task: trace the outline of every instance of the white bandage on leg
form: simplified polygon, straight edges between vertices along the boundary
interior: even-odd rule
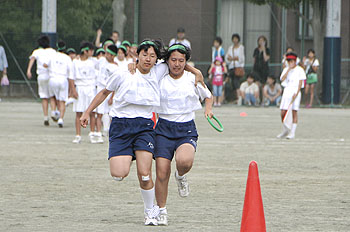
[[[112,178],[116,181],[122,181],[123,179],[123,177],[118,177],[112,176]]]
[[[149,181],[150,180],[150,176],[148,175],[146,176],[142,176],[142,181]]]

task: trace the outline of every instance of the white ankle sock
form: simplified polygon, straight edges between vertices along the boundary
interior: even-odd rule
[[[296,128],[297,128],[297,124],[295,123],[292,124],[291,133],[294,134],[295,134]]]
[[[44,116],[44,121],[48,121],[49,120],[48,116]]]
[[[145,210],[148,209],[152,209],[154,205],[155,193],[155,188],[153,187],[152,189],[148,190],[141,189],[141,192],[144,203],[144,206]]]
[[[167,214],[167,210],[166,207],[162,207],[164,208],[159,208],[160,213],[164,213]]]
[[[181,176],[179,175],[177,170],[176,169],[176,174],[175,174],[177,179],[181,179],[180,180],[184,178],[184,176]]]

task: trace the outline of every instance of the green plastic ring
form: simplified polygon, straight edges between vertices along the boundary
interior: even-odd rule
[[[207,119],[211,126],[219,132],[223,132],[224,128],[220,121],[213,115],[213,116],[212,118],[217,122],[220,127],[219,129],[215,124],[214,126],[214,124],[211,120],[209,116],[208,115]]]

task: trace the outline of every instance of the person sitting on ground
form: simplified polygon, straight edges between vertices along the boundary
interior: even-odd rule
[[[257,84],[255,83],[255,79],[253,75],[248,73],[247,80],[241,84],[240,89],[242,96],[243,101],[245,105],[256,105],[258,104],[259,94],[259,88]]]
[[[282,88],[280,84],[278,83],[276,83],[276,79],[275,77],[270,75],[268,77],[265,85],[263,91],[264,102],[265,106],[279,106],[281,98],[282,90]]]

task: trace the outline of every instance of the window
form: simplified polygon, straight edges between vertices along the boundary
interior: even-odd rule
[[[300,17],[298,17],[298,39],[302,39],[303,31],[303,22],[304,24],[304,38],[307,39],[313,39],[313,34],[311,25],[306,22]],[[312,6],[309,2],[310,1],[301,1],[303,2],[299,3],[299,13],[302,14],[304,10],[304,15],[309,19],[313,19],[312,18],[313,11]],[[304,5],[304,9],[303,8]]]

